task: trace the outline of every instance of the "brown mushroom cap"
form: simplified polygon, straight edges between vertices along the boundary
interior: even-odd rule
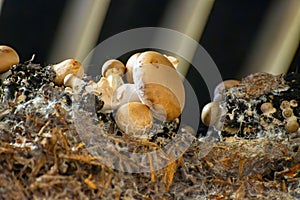
[[[137,65],[148,64],[160,64],[166,66],[171,67],[175,69],[173,65],[169,59],[162,54],[158,52],[152,51],[147,51],[140,54],[137,59]]]
[[[286,100],[285,100],[281,102],[280,108],[283,110],[290,107],[290,102]]]
[[[54,82],[58,85],[62,85],[64,81],[65,76],[69,75],[67,74],[72,74],[77,77],[81,79],[84,75],[84,70],[81,63],[78,61],[74,59],[67,59],[57,64],[53,65],[53,68],[56,73],[56,78],[55,76]]]
[[[115,59],[112,59],[108,60],[103,64],[102,69],[102,76],[106,77],[110,74],[117,74],[121,76],[123,76],[125,73],[126,68],[125,68],[124,64],[120,61]]]
[[[148,83],[144,88],[140,90],[140,96],[142,100],[145,104],[150,106],[151,111],[153,111],[153,115],[158,119],[162,121],[171,121],[179,117],[182,111],[182,106],[179,99],[177,95],[168,88],[162,85],[153,83]]]
[[[2,45],[0,45],[0,73],[2,73],[7,72],[10,68],[12,66],[19,63],[19,57],[16,51],[12,48],[8,46]]]
[[[123,105],[117,110],[116,117],[116,123],[119,128],[126,133],[133,135],[135,137],[144,138],[148,137],[147,136],[146,132],[152,127],[153,122],[153,118],[149,108],[144,104],[140,102],[130,102],[128,103]]]
[[[293,112],[294,111],[290,108],[287,108],[282,111],[282,115],[285,119],[289,118],[294,115]]]
[[[299,128],[299,122],[298,124],[297,120],[288,120],[285,126],[285,128],[288,133],[292,133],[296,132]]]
[[[291,107],[297,107],[298,105],[298,104],[297,100],[293,99],[294,100],[290,100],[290,102],[289,102]]]
[[[152,110],[153,116],[162,121],[171,121],[177,118],[181,113],[183,109],[185,101],[185,92],[184,87],[179,75],[175,69],[158,63],[153,64],[149,63],[146,63],[134,68],[133,73],[134,83],[137,89],[137,92],[142,102],[148,106]]]
[[[263,113],[266,114],[270,114],[276,112],[276,109],[274,108],[272,103],[270,102],[266,102],[262,104],[260,108]]]

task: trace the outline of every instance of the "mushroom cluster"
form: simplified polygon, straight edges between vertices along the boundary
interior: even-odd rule
[[[227,80],[219,84],[215,89],[213,102],[211,102],[204,106],[201,114],[201,118],[204,125],[209,126],[213,126],[223,137],[232,136],[236,136],[250,139],[268,135],[286,135],[290,133],[295,133],[299,131],[299,111],[298,103],[300,102],[299,89],[297,74],[279,75],[274,75],[266,73],[255,73],[244,78],[240,81],[236,80]]]
[[[97,112],[106,113],[115,113],[115,121],[118,127],[124,132],[139,138],[148,138],[147,132],[149,131],[156,120],[164,123],[173,121],[181,115],[185,101],[185,93],[183,84],[176,69],[178,61],[175,57],[164,55],[158,52],[152,51],[148,51],[134,54],[128,60],[125,66],[121,61],[114,59],[107,60],[103,65],[100,80],[97,82],[85,79],[84,69],[81,63],[74,59],[68,59],[56,64],[41,68],[39,65],[33,64],[29,60],[25,65],[19,64],[19,57],[15,50],[7,46],[0,46],[0,57],[1,61],[0,70],[0,75],[10,70],[11,75],[5,81],[2,85],[3,90],[7,90],[7,93],[10,99],[14,99],[18,98],[22,101],[29,100],[27,94],[32,94],[44,84],[49,84],[56,87],[64,87],[67,93],[82,91],[86,94],[91,94],[98,98],[103,102],[101,107],[97,106]],[[46,74],[49,77],[41,77]],[[123,78],[125,74],[127,82]]]
[[[154,51],[148,51],[132,55],[127,62],[125,66],[121,61],[114,59],[107,60],[102,67],[102,76],[97,83],[90,81],[85,87],[85,91],[101,96],[101,100],[105,103],[100,112],[109,113],[115,111],[115,120],[118,127],[124,132],[139,138],[148,138],[147,133],[153,125],[155,119],[165,122],[170,122],[181,116],[185,101],[185,96],[184,87],[179,75],[173,63],[177,66],[178,62],[174,57],[166,56]],[[59,72],[58,67],[54,67],[55,72],[64,76],[64,85],[78,90],[83,88],[84,82],[82,79],[81,69],[73,63],[69,63],[71,73],[67,74],[65,71]],[[126,74],[127,83],[124,82],[123,77]],[[64,64],[60,63],[54,66],[64,66]],[[63,76],[59,76],[58,80]],[[58,84],[62,83],[59,80]]]
[[[298,107],[298,104],[296,100],[294,99],[293,99],[289,101],[285,100],[281,103],[280,107],[282,111],[282,116],[284,117],[285,127],[287,131],[287,132],[292,133],[296,132],[299,128],[299,124],[297,120],[297,117],[294,115],[293,108]]]
[[[163,122],[169,122],[174,120],[181,115],[184,106],[185,96],[183,84],[173,64],[174,60],[170,60],[165,56],[157,52],[151,51],[141,53],[137,53],[130,57],[126,64],[126,72],[127,83],[118,85],[112,96],[112,108],[117,110],[116,113],[116,122],[118,126],[122,131],[140,138],[148,138],[147,131],[149,131],[153,124],[153,117]]]

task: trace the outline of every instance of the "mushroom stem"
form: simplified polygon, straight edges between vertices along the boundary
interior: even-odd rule
[[[66,87],[70,87],[74,90],[78,91],[81,90],[84,84],[84,81],[72,74],[69,74],[64,77],[64,81],[63,82]]]
[[[109,82],[109,84],[113,91],[114,91],[119,87],[124,84],[124,82],[122,78],[125,73],[125,69],[126,69],[124,65],[121,61],[113,59],[112,59],[105,62],[102,67],[102,76],[106,78]]]
[[[122,85],[124,84],[124,82],[122,78],[123,77],[118,74],[111,74],[107,76],[107,81],[108,79],[110,87],[114,90],[112,91],[114,91]]]

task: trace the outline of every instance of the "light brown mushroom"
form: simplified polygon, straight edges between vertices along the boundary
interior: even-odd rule
[[[133,82],[133,78],[132,71],[133,69],[136,64],[138,56],[142,53],[136,53],[132,55],[128,60],[126,64],[126,79],[128,83],[135,83]]]
[[[268,115],[276,112],[276,108],[274,108],[272,103],[270,102],[266,102],[262,104],[260,108],[263,113]]]
[[[16,51],[12,48],[8,46],[2,45],[0,45],[0,74],[3,73],[7,72],[11,67],[12,66],[19,63],[19,57]]]
[[[167,66],[175,69],[173,65],[168,58],[161,54],[161,53],[154,51],[148,51],[141,53],[138,57],[136,63],[139,66],[143,64],[158,64]]]
[[[97,83],[92,85],[93,88],[89,90],[93,90],[93,93],[97,95],[100,95],[101,93],[101,99],[104,103],[104,105],[102,109],[102,111],[107,112],[111,112],[113,108],[113,93],[114,93],[113,89],[110,85],[110,83],[107,78],[103,77],[101,77],[101,78]]]
[[[126,133],[138,138],[147,138],[148,134],[147,133],[152,126],[153,124],[153,118],[149,108],[144,104],[140,102],[130,102],[125,104],[118,108],[115,119],[117,125],[120,129]]]
[[[293,112],[294,111],[290,108],[287,108],[282,111],[282,115],[285,119],[289,118],[294,115]]]
[[[159,53],[150,51],[152,52],[143,52],[138,58],[137,65],[133,70],[133,79],[137,89],[137,92],[142,102],[148,106],[151,110],[154,117],[162,121],[171,121],[179,117],[182,112],[184,106],[185,100],[185,92],[183,84],[177,71],[166,57]]]
[[[289,102],[291,107],[297,107],[298,105],[298,104],[297,100],[293,99],[294,100],[290,100],[290,102]]]
[[[69,87],[73,89],[80,89],[77,87],[83,86],[84,84],[83,80],[82,80],[74,75],[75,74],[67,74],[64,79],[64,85],[67,87]]]
[[[297,120],[288,120],[285,126],[286,131],[289,133],[293,133],[297,131],[298,131],[299,127],[299,122],[298,124]]]
[[[217,102],[211,102],[207,104],[203,107],[201,114],[201,119],[204,125],[209,126],[211,126],[217,123],[220,118],[221,112],[221,108],[220,110],[219,103]]]
[[[124,82],[122,78],[125,73],[126,68],[125,68],[124,64],[120,61],[115,59],[110,59],[103,64],[102,69],[102,76],[106,78],[109,82],[112,89],[115,90],[120,86],[124,84]]]
[[[283,110],[290,107],[290,102],[286,100],[285,100],[281,102],[280,108]]]
[[[58,85],[62,85],[64,81],[65,76],[69,74],[72,74],[77,77],[81,79],[84,75],[84,70],[80,62],[74,59],[67,59],[57,64],[53,65],[53,68],[56,73],[56,76],[54,80],[54,83]]]

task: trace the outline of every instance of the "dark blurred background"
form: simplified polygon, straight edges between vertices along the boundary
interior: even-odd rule
[[[264,55],[268,56],[268,52],[279,47],[270,46],[280,38],[265,44],[264,48],[256,44],[260,40],[263,45],[264,39],[259,40],[262,34],[270,32],[270,34],[282,31],[284,33],[290,30],[288,26],[292,26],[296,29],[300,29],[296,22],[292,23],[292,19],[286,17],[284,13],[294,13],[299,18],[299,0],[245,0],[241,1],[231,0],[215,0],[212,4],[208,17],[201,36],[198,40],[201,45],[205,48],[216,64],[224,79],[241,79],[246,73],[260,71],[260,70],[274,72],[254,62],[253,68],[248,56],[256,53],[256,46],[261,53],[260,57],[254,56],[258,61],[264,60]],[[50,55],[54,46],[55,42],[62,19],[68,7],[74,2],[79,2],[72,0],[53,0],[49,1],[31,0],[0,0],[2,6],[0,20],[0,44],[6,44],[16,49],[19,53],[21,61],[29,60],[34,53],[35,55],[35,61],[45,64],[62,61]],[[101,30],[97,37],[95,45],[108,38],[123,31],[140,27],[159,27],[163,18],[169,10],[179,0],[99,0],[107,3],[107,8],[101,26]],[[191,68],[187,74],[187,78],[195,90],[201,107],[210,100],[205,84],[200,76],[195,71],[195,69]],[[293,31],[295,37],[293,50],[288,49],[289,59],[285,63],[285,68],[281,72],[294,71],[298,69],[300,61],[299,44],[299,31]],[[189,23],[189,14],[192,18],[192,11],[184,10],[183,16],[187,15],[185,23]],[[195,3],[208,0],[187,0],[180,2]],[[278,26],[271,27],[272,23],[277,23],[276,19],[286,20],[281,22],[278,20]],[[275,20],[266,20],[269,16],[273,14],[274,11]],[[77,33],[67,32],[68,27],[66,25],[66,36]],[[75,13],[80,19],[81,13]],[[83,2],[94,1],[92,0],[81,1]],[[177,12],[181,12],[180,6]],[[288,24],[286,28],[283,24]],[[263,30],[269,28],[267,31]]]

